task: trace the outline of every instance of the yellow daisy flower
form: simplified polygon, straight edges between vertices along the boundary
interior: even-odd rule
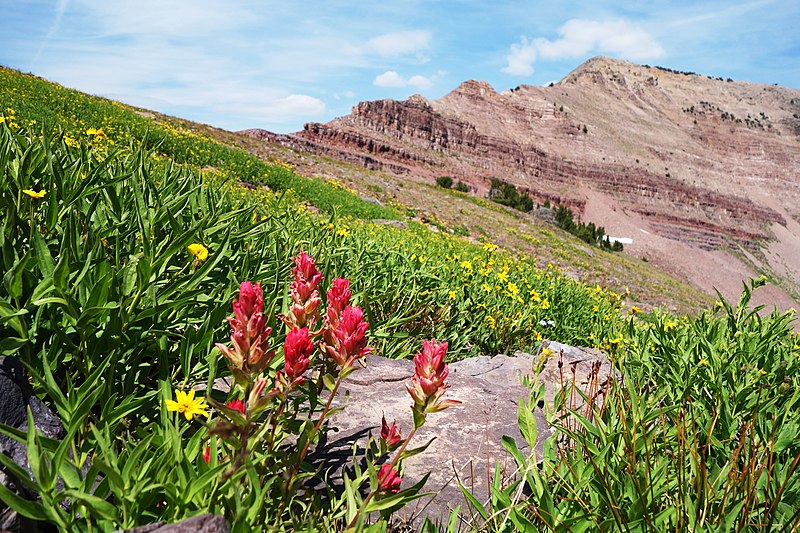
[[[205,402],[205,397],[195,398],[195,391],[191,390],[187,393],[176,389],[175,392],[176,401],[166,399],[165,404],[168,411],[176,411],[184,414],[187,420],[191,420],[194,414],[202,415],[209,418],[208,406]]]
[[[200,262],[204,262],[207,258],[209,253],[207,248],[201,244],[195,243],[188,246],[189,252],[194,255],[196,259]]]
[[[22,192],[27,195],[34,199],[39,199],[43,198],[46,194],[46,190],[44,189],[38,192],[28,189],[26,189],[22,191]]]

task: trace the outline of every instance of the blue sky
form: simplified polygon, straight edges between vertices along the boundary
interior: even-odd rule
[[[445,0],[372,2],[339,0],[318,1],[106,0],[0,0],[3,30],[0,34],[0,63],[94,94],[232,130],[259,127],[283,133],[299,130],[308,121],[324,122],[348,112],[357,101],[384,98],[402,99],[416,93],[438,99],[466,79],[487,80],[499,91],[523,84],[542,85],[560,79],[591,56],[602,55],[698,73],[800,88],[800,2],[792,0],[652,1],[609,2],[604,0],[494,1]]]

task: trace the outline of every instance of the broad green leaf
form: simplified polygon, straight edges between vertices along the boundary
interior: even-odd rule
[[[48,515],[42,504],[25,499],[18,496],[1,483],[0,486],[0,500],[6,503],[9,507],[23,516],[30,519],[40,521],[45,521]]]
[[[32,231],[32,242],[40,272],[44,278],[50,278],[55,268],[55,263],[48,247],[42,235],[37,231]]]
[[[21,298],[23,290],[22,281],[22,277],[27,268],[30,258],[30,252],[26,252],[20,259],[16,261],[12,267],[6,272],[3,278],[4,284],[9,295],[13,298],[17,299]]]

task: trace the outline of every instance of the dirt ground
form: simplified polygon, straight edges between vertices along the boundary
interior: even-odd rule
[[[787,227],[774,224],[772,229],[777,238],[767,246],[764,252],[768,265],[743,251],[740,258],[724,250],[704,250],[657,235],[642,217],[622,209],[607,195],[589,190],[583,191],[587,199],[585,218],[605,227],[607,234],[617,237],[630,237],[634,243],[625,245],[625,252],[636,257],[643,258],[708,294],[713,294],[716,288],[728,301],[736,302],[741,294],[744,281],[761,276],[752,266],[770,270],[796,284],[800,279],[800,238],[800,224],[788,217]],[[766,312],[776,308],[780,311],[786,311],[792,308],[800,309],[800,303],[785,290],[771,282],[753,293],[752,306],[764,305]]]

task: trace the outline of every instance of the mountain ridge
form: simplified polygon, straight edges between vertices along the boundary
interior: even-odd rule
[[[432,101],[416,95],[402,101],[386,99],[358,103],[349,114],[324,124],[308,123],[301,132],[283,136],[252,130],[243,132],[281,145],[297,148],[368,168],[386,171],[413,180],[433,181],[436,176],[449,175],[468,184],[476,195],[484,195],[493,176],[506,180],[530,194],[535,201],[569,205],[580,216],[604,225],[609,233],[633,237],[630,253],[649,259],[707,292],[720,285],[724,292],[738,292],[740,279],[767,273],[781,288],[773,295],[785,308],[796,304],[800,290],[800,258],[790,250],[800,248],[800,149],[800,90],[713,78],[597,56],[579,66],[550,87],[523,85],[499,93],[486,81],[467,80],[441,98]],[[686,258],[713,269],[715,262],[736,266],[720,278],[681,264]]]

